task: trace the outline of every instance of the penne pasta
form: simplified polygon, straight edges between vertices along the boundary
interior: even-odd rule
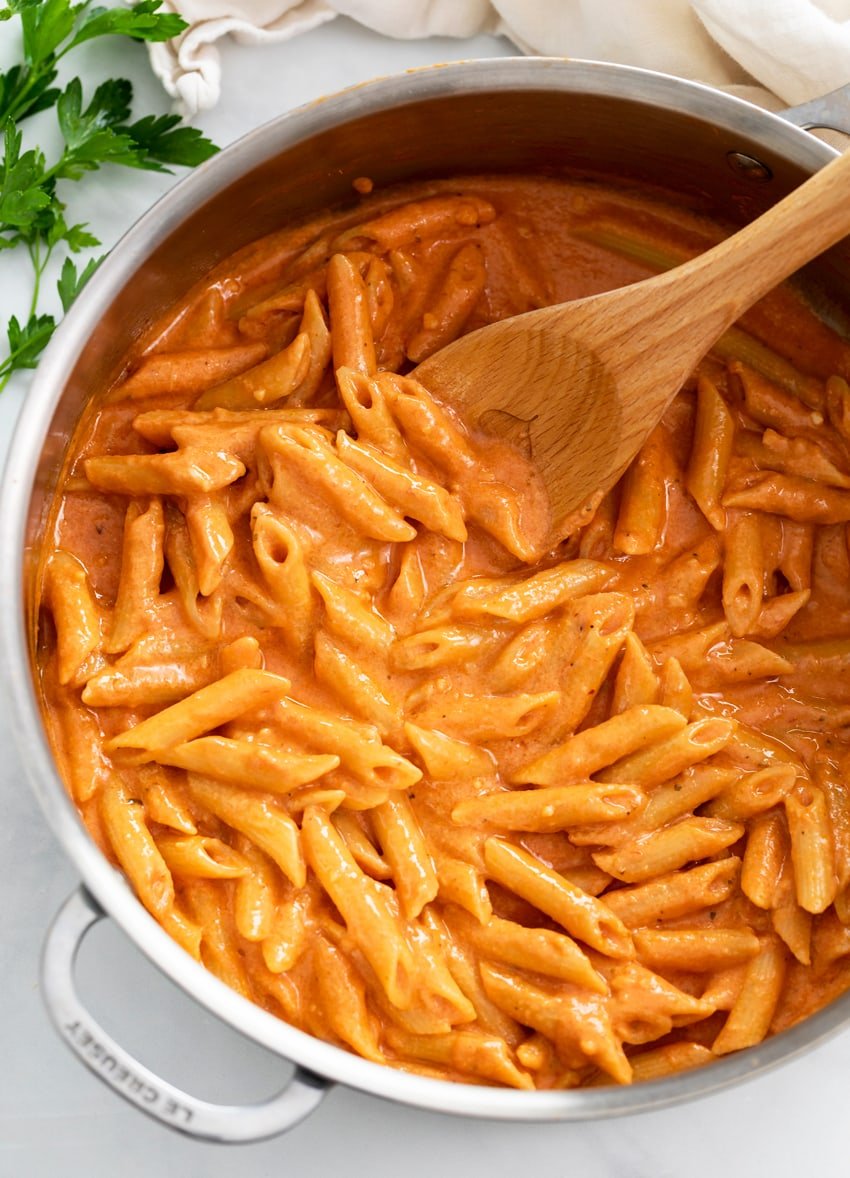
[[[257,792],[241,789],[195,774],[190,774],[188,779],[191,795],[213,814],[252,842],[272,860],[296,887],[303,887],[306,879],[298,827],[273,798]]]
[[[525,851],[501,839],[489,838],[484,845],[485,862],[490,877],[528,901],[562,925],[571,935],[599,952],[616,957],[632,956],[633,952],[631,937],[623,924],[605,905],[587,894]]]
[[[761,1041],[836,997],[850,982],[850,439],[850,349],[793,288],[774,290],[699,363],[619,483],[554,518],[521,401],[470,420],[419,382],[413,366],[455,338],[488,322],[673,265],[723,236],[706,218],[594,180],[494,176],[435,179],[389,188],[361,176],[351,201],[225,259],[138,340],[114,389],[94,389],[60,474],[58,495],[34,541],[33,651],[49,740],[85,827],[177,943],[241,995],[337,1049],[428,1079],[550,1091],[661,1079]]]
[[[734,419],[716,385],[706,377],[700,377],[697,388],[697,411],[692,445],[686,480],[688,490],[713,528],[721,531],[725,525],[725,513],[721,504],[735,437]]]

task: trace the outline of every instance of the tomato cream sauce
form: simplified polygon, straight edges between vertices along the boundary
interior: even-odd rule
[[[467,433],[448,407],[432,408],[403,384],[380,386],[380,372],[405,373],[456,335],[514,314],[633,282],[709,247],[725,228],[651,194],[547,177],[475,177],[380,192],[244,248],[195,288],[132,350],[119,383],[96,393],[74,437],[51,525],[49,550],[38,644],[44,715],[59,766],[92,835],[175,937],[236,989],[309,1032],[388,1064],[457,1080],[547,1087],[662,1074],[724,1053],[723,1026],[746,1016],[740,994],[769,948],[777,994],[760,1034],[785,1028],[842,992],[850,981],[850,788],[850,560],[848,553],[850,466],[850,347],[817,318],[798,289],[786,284],[749,312],[688,381],[632,469],[587,519],[548,553],[545,496],[518,427],[511,446]],[[732,841],[661,870],[658,875],[728,862],[739,879],[717,901],[629,924],[641,970],[653,970],[686,1006],[658,1013],[630,949],[616,952],[586,940],[583,951],[598,975],[607,1044],[585,1056],[564,1030],[549,1030],[535,1003],[585,1001],[578,981],[556,983],[538,963],[500,973],[470,922],[488,917],[556,935],[564,924],[491,862],[506,828],[487,820],[451,821],[458,804],[529,785],[528,766],[634,705],[677,707],[690,724],[715,716],[733,733],[709,764],[747,781],[771,765],[794,765],[798,801],[740,810],[723,791],[664,821],[725,821]],[[268,704],[183,735],[181,748],[211,734],[237,745],[338,760],[320,777],[289,790],[257,792],[308,846],[303,886],[228,817],[220,780],[245,793],[257,783],[181,767],[180,755],[119,740],[158,714],[239,670],[283,676],[297,705],[339,717],[413,766],[403,814],[432,856],[416,902],[399,882],[386,791]],[[508,827],[511,844],[600,904],[644,878],[616,860],[618,846],[640,847],[639,812],[665,789],[692,786],[689,768],[644,786],[620,842],[589,820],[559,829]],[[320,838],[304,834],[308,816],[328,847],[337,834],[429,970],[430,1001],[392,996],[418,975],[402,949],[394,972],[369,954],[343,901],[322,886]],[[311,445],[362,470],[380,454],[449,496],[466,522],[435,529],[401,509],[365,530],[341,465],[325,483],[304,455]],[[475,613],[475,603],[571,561],[589,586],[535,614]],[[663,964],[651,932],[746,930],[753,947],[724,965]],[[698,503],[697,413],[718,396],[732,437],[717,504]],[[821,810],[819,901],[801,884],[804,810]],[[180,474],[131,475],[100,460],[174,453]],[[468,750],[468,772],[441,775],[422,730]],[[759,477],[778,470],[790,515],[763,497]],[[205,837],[221,874],[179,859]],[[732,556],[756,568],[730,606]],[[246,376],[278,357],[276,395]],[[449,1031],[487,1037],[488,1064],[472,1064],[472,1039],[447,1039]],[[345,402],[333,370],[344,362],[356,371]],[[588,674],[584,700],[567,704],[573,677]],[[828,507],[811,506],[828,461]],[[757,892],[757,839],[771,879]],[[337,431],[366,444],[366,457],[349,454]],[[604,665],[595,679],[586,668],[595,641]],[[391,405],[383,425],[374,398]]]

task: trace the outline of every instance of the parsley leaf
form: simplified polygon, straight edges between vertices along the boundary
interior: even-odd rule
[[[6,124],[4,136],[4,155],[2,169],[0,173],[0,232],[25,229],[32,225],[38,214],[51,204],[52,195],[41,186],[45,173],[44,155],[37,148],[20,155],[22,137],[10,122]]]
[[[24,57],[25,63],[30,66],[50,58],[65,39],[72,33],[80,6],[72,5],[65,0],[42,0],[37,4],[26,4],[14,3],[10,6],[19,13],[22,21]]]
[[[163,41],[179,35],[187,26],[177,14],[158,14],[161,0],[141,0],[129,8],[91,8],[80,24],[68,48],[72,49],[85,41],[105,35],[122,35],[149,41]]]
[[[108,86],[113,90],[120,88],[111,83],[99,87],[91,103],[83,110],[82,103],[82,86],[79,78],[73,78],[57,100],[57,114],[60,128],[67,148],[53,171],[58,178],[79,179],[85,171],[95,170],[107,161],[132,166],[137,164],[137,153],[134,142],[127,136],[115,131],[110,124],[116,108],[114,93],[102,93]],[[130,88],[129,82],[124,82],[125,87]],[[126,112],[126,103],[120,108]]]
[[[151,116],[147,116],[128,126],[120,127],[121,132],[134,141],[147,162],[145,166],[152,167],[154,162],[194,167],[208,159],[218,150],[198,129],[179,125],[181,121],[178,115]]]
[[[7,324],[7,336],[9,347],[9,355],[0,365],[0,379],[7,378],[14,369],[34,368],[41,354],[52,335],[56,325],[53,316],[32,314],[26,324],[22,327],[14,315]]]
[[[66,312],[101,263],[102,258],[90,259],[82,271],[78,274],[75,263],[70,258],[66,256],[57,286],[63,309]]]

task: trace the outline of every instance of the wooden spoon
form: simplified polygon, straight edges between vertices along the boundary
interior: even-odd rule
[[[419,365],[413,374],[437,397],[459,408],[467,424],[507,436],[506,422],[525,423],[532,457],[545,479],[556,524],[591,497],[608,489],[630,464],[688,375],[728,327],[767,291],[850,232],[850,151],[830,163],[752,223],[707,252],[667,272],[624,288],[522,314],[487,326],[458,339]]]

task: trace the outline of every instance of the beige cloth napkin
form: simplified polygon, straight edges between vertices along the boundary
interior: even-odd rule
[[[414,38],[432,36],[466,37],[485,32],[508,36],[523,52],[604,60],[649,68],[726,87],[757,86],[744,94],[759,101],[775,95],[781,104],[797,104],[850,82],[850,0],[165,0],[164,9],[180,12],[191,26],[178,41],[151,46],[153,68],[187,115],[215,105],[220,94],[221,66],[215,42],[228,35],[248,44],[288,39],[343,14],[391,38]]]

